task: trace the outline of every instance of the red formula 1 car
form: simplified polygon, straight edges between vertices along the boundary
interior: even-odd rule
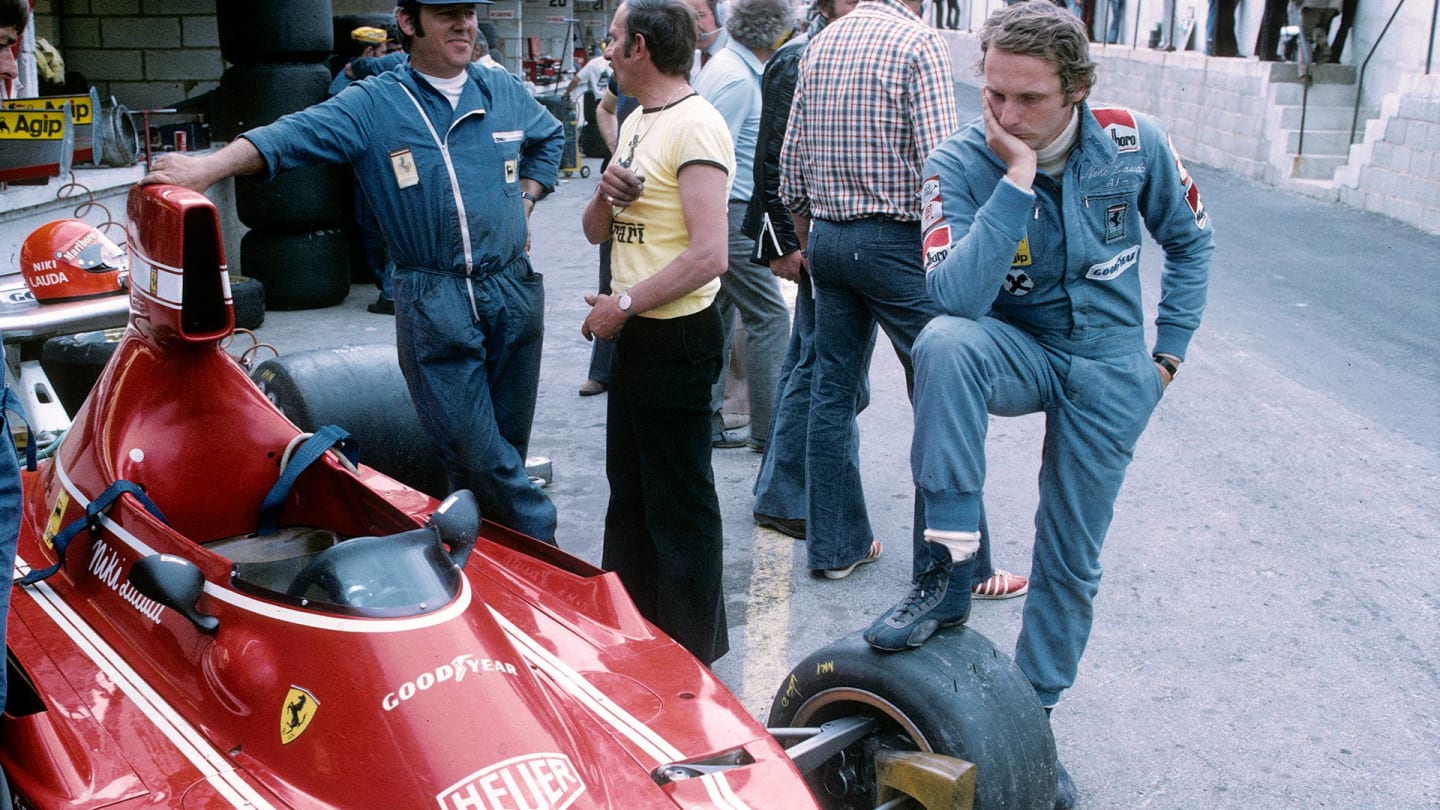
[[[130,195],[131,315],[126,336],[52,459],[24,477],[25,505],[16,570],[32,581],[13,591],[8,643],[9,699],[0,726],[0,760],[19,807],[568,808],[773,808],[967,805],[978,771],[949,753],[979,763],[978,803],[1042,807],[1053,789],[1053,744],[1043,715],[1014,666],[972,630],[949,631],[917,653],[878,657],[853,638],[824,649],[797,667],[776,696],[771,731],[757,723],[710,672],[640,616],[615,577],[563,552],[482,520],[467,492],[440,502],[346,458],[339,430],[303,434],[276,409],[220,346],[234,326],[216,211],[205,197],[174,187],[136,188]]]

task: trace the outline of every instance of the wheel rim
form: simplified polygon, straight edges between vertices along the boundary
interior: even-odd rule
[[[871,691],[850,687],[838,687],[820,692],[805,700],[795,713],[792,724],[803,727],[816,726],[837,718],[859,714],[880,720],[880,729],[848,747],[807,777],[815,794],[824,807],[834,810],[874,807],[876,792],[874,760],[878,750],[914,750],[933,752],[932,745],[907,713],[890,701]]]

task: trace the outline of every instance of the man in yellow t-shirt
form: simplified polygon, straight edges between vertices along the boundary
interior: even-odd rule
[[[584,212],[583,227],[590,243],[612,240],[612,295],[586,295],[592,309],[581,328],[585,337],[616,342],[607,406],[607,475],[610,491],[601,564],[617,573],[642,613],[708,665],[729,651],[722,587],[722,529],[711,464],[710,391],[721,367],[722,331],[714,300],[727,260],[726,204],[734,168],[733,145],[723,118],[686,81],[696,40],[693,12],[678,0],[626,0],[612,19],[605,53],[623,93],[636,97],[642,106],[621,127],[614,156]]]

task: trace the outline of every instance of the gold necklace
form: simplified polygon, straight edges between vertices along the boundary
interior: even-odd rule
[[[638,146],[655,126],[661,114],[678,101],[677,96],[680,92],[688,87],[688,83],[682,83],[672,93],[665,103],[654,113],[654,117],[649,121],[649,125],[642,131],[637,123],[636,132],[632,137],[628,145],[628,153],[626,157],[619,161],[619,165],[628,169],[632,164]],[[650,113],[641,110],[642,119]]]

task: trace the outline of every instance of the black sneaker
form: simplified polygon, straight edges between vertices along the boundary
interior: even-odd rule
[[[972,594],[969,586],[975,562],[973,557],[960,563],[951,563],[948,549],[938,543],[927,543],[931,554],[931,566],[919,575],[913,584],[911,593],[895,607],[875,621],[863,634],[865,641],[875,648],[884,651],[896,651],[919,647],[940,628],[962,624],[968,620]]]
[[[395,315],[395,302],[391,299],[381,297],[375,302],[367,306],[367,311],[374,314]]]
[[[781,518],[754,512],[753,518],[756,525],[774,530],[796,539],[806,540],[806,519]]]

